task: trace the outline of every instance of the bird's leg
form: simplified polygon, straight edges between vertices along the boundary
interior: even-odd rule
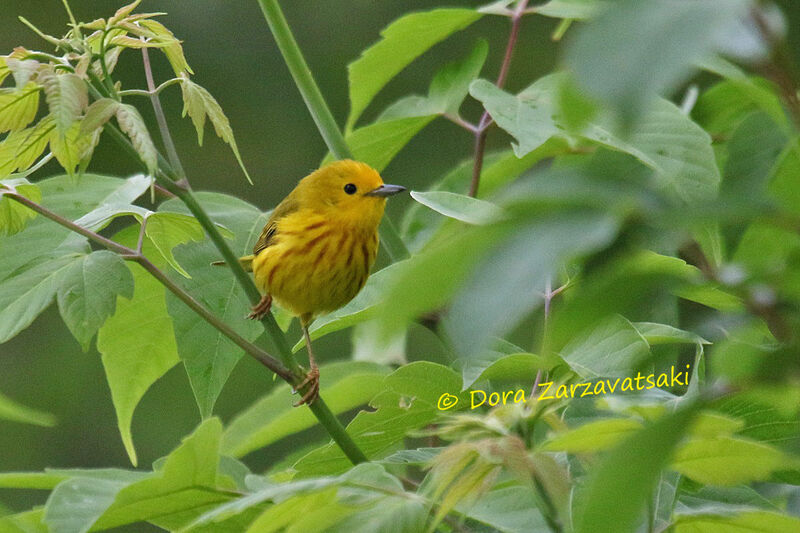
[[[296,407],[305,404],[310,404],[314,402],[319,395],[319,386],[320,374],[313,353],[310,336],[308,330],[308,324],[303,323],[302,327],[306,343],[309,360],[310,369],[303,382],[302,382],[295,387],[295,392],[310,384],[308,389],[300,400],[293,405]]]
[[[259,321],[270,311],[272,302],[272,298],[270,294],[264,294],[261,299],[256,305],[252,307],[252,311],[247,317],[248,319],[259,320]]]

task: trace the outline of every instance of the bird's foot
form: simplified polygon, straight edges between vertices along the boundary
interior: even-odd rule
[[[306,376],[303,382],[302,382],[295,387],[294,394],[307,385],[309,385],[308,389],[300,400],[292,405],[296,407],[305,404],[312,404],[319,397],[319,388],[320,374],[317,366],[313,365]]]
[[[266,293],[256,305],[252,307],[252,312],[246,317],[249,319],[258,320],[260,321],[266,314],[270,312],[272,301],[272,296]]]

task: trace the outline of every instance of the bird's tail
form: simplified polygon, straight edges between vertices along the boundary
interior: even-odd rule
[[[255,255],[248,255],[239,258],[239,261],[244,270],[248,272],[252,272],[252,263]],[[216,261],[211,263],[214,266],[226,266],[226,261]]]

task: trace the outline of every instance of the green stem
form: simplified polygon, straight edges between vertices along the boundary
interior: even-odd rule
[[[287,22],[277,0],[258,0],[265,18],[294,80],[319,131],[332,154],[338,159],[352,158],[353,156],[328,106],[317,85]],[[392,260],[397,261],[411,257],[409,252],[396,229],[388,217],[384,217],[384,222],[381,226],[381,240]]]
[[[69,18],[72,26],[75,32],[75,37],[81,40],[82,36],[78,24],[74,16],[67,0],[61,0],[65,8]]]
[[[286,63],[297,86],[327,146],[337,159],[353,158],[352,154],[333,117],[318,87],[294,37],[277,0],[259,0],[259,4]]]

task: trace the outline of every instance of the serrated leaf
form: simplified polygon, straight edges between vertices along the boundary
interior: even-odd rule
[[[222,109],[214,97],[204,88],[188,79],[185,75],[180,84],[184,101],[183,116],[189,115],[197,131],[198,139],[198,144],[202,146],[203,138],[203,133],[206,117],[210,119],[214,127],[217,136],[230,146],[241,168],[251,185],[252,181],[243,163],[237,147],[232,129],[229,122]]]
[[[140,4],[141,0],[134,0],[134,1],[124,6],[119,8],[115,13],[109,20],[109,26],[112,26],[126,17]]]
[[[81,123],[81,134],[87,134],[93,132],[98,129],[102,128],[111,117],[115,115],[120,104],[119,102],[110,98],[102,98],[92,103],[89,107]]]
[[[117,416],[118,426],[125,448],[133,465],[138,464],[131,433],[131,422],[136,406],[152,384],[160,378],[179,361],[177,347],[171,318],[167,311],[164,286],[138,265],[131,265],[134,282],[134,292],[132,300],[118,296],[114,315],[107,319],[98,332],[97,347],[102,356],[102,360]],[[138,228],[132,226],[117,235],[117,242],[135,247],[138,236]],[[144,242],[144,254],[160,267],[164,263],[149,243]]]
[[[393,22],[381,32],[381,40],[363,52],[357,60],[348,65],[349,92],[351,108],[347,121],[346,129],[350,131],[370,102],[386,83],[416,58],[431,47],[451,34],[468,26],[480,18],[483,14],[469,9],[443,8],[425,12],[408,14]]]
[[[39,102],[39,92],[42,88],[33,82],[29,82],[24,85],[24,87],[16,89],[0,89],[0,133],[8,131],[15,131],[23,128],[33,121],[38,110]]]
[[[503,218],[505,214],[503,209],[489,202],[468,196],[445,191],[431,191],[425,192],[411,191],[410,195],[418,202],[443,215],[464,222],[475,225],[482,225],[497,221]]]
[[[10,70],[14,78],[16,86],[18,90],[28,85],[33,76],[40,67],[40,63],[33,59],[20,59],[28,56],[30,52],[20,46],[14,49],[11,55],[6,57],[6,64]]]
[[[160,39],[167,43],[161,49],[167,58],[174,71],[176,76],[181,76],[185,71],[192,75],[193,72],[186,60],[181,43],[174,36],[171,31],[158,21],[149,20],[141,20],[139,24],[145,27],[155,34]]]
[[[0,344],[11,338],[31,324],[40,313],[49,306],[55,296],[61,273],[67,269],[75,262],[79,260],[81,256],[76,254],[58,257],[47,260],[43,260],[30,268],[5,279],[0,284]]]
[[[59,163],[69,175],[74,175],[79,164],[87,158],[91,157],[93,151],[99,140],[100,130],[96,130],[92,133],[86,134],[81,133],[81,122],[74,122],[64,134],[58,132],[58,128],[53,128],[50,132],[50,148],[53,154]]]
[[[367,163],[378,171],[382,171],[402,148],[423,128],[437,116],[435,115],[412,117],[380,121],[358,129],[346,135],[346,141],[352,152],[355,159]],[[323,165],[334,160],[333,156],[329,153],[321,164]]]
[[[289,385],[281,384],[267,395],[242,412],[230,423],[223,436],[222,451],[235,457],[240,457],[313,426],[317,423],[316,418],[307,410],[300,410],[292,407],[292,395]],[[346,412],[366,403],[374,396],[383,390],[383,380],[389,369],[375,364],[359,362],[342,362],[323,366],[321,370],[322,381],[330,409],[336,415]]]
[[[101,249],[83,257],[64,271],[58,287],[57,298],[60,313],[66,324],[86,352],[92,338],[108,317],[114,314],[118,294],[128,299],[133,298],[134,280],[123,259],[117,254]]]
[[[187,271],[178,263],[173,254],[173,250],[177,245],[193,241],[202,241],[205,237],[205,233],[197,220],[193,216],[176,213],[158,212],[148,216],[145,228],[145,232],[148,238],[154,245],[163,258],[176,270],[185,277],[192,278]]]
[[[50,117],[43,117],[35,126],[21,130],[10,132],[0,144],[0,178],[8,176],[16,170],[23,171],[29,168],[45,149],[48,145],[51,133],[56,128]]]
[[[12,180],[0,181],[0,233],[9,236],[17,233],[23,230],[29,220],[36,217],[37,213],[25,206],[3,194],[4,190],[12,190],[24,197],[36,203],[40,203],[41,199],[41,192],[38,186],[29,182],[24,179],[14,179]]]
[[[189,379],[201,416],[210,416],[217,398],[233,369],[243,355],[242,349],[170,294],[167,298],[167,305],[174,322],[174,329],[179,342],[178,349]],[[211,262],[219,258],[219,252],[210,239],[174,250],[177,260],[192,275],[191,279],[174,276],[176,282],[246,339],[253,341],[264,331],[260,322],[244,319],[251,305],[246,295],[228,269],[211,266]],[[221,194],[199,192],[196,199],[212,219],[234,233],[235,239],[229,244],[238,256],[250,253],[268,217],[257,208],[237,198]],[[162,204],[160,213],[165,214],[169,211],[188,212],[181,201],[172,200]]]
[[[51,414],[24,406],[12,400],[0,392],[0,420],[4,420],[41,426],[49,427],[55,425],[56,421],[55,417]]]
[[[44,90],[46,102],[59,134],[64,135],[82,114],[88,105],[88,88],[84,81],[74,73],[58,73],[52,69],[45,69],[40,71],[37,79],[41,84]]]
[[[0,56],[0,86],[11,71],[10,70],[7,65],[6,61],[8,56]]]
[[[145,165],[150,175],[155,175],[158,166],[157,157],[157,151],[153,143],[146,125],[143,119],[136,108],[128,104],[119,104],[116,113],[117,122],[122,130],[129,137],[134,148],[137,152]]]

